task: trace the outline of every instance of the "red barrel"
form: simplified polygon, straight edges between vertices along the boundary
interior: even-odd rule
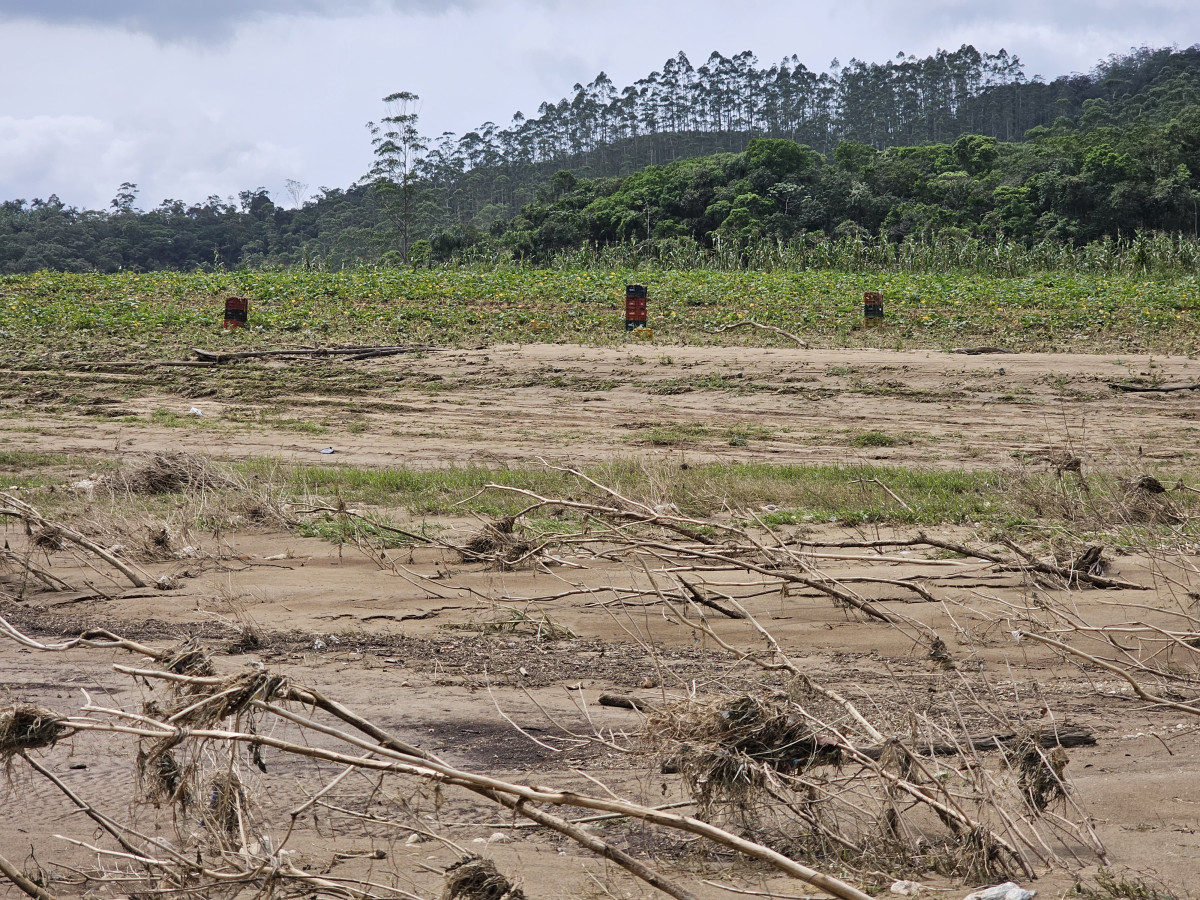
[[[869,327],[882,325],[884,317],[884,297],[882,293],[877,291],[866,291],[863,296],[864,306],[864,325]]]
[[[636,284],[626,285],[625,304],[625,327],[627,331],[647,327],[647,286]]]
[[[245,325],[248,317],[248,299],[228,296],[225,303],[223,330],[231,330]]]

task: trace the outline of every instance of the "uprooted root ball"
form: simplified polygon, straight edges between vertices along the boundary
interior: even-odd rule
[[[525,895],[522,889],[513,885],[508,879],[499,872],[491,860],[476,856],[467,856],[452,864],[446,871],[446,882],[442,900],[525,900]]]

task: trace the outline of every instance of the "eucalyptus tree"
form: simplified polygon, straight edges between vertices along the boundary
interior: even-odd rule
[[[418,180],[416,170],[423,154],[428,148],[428,143],[418,130],[418,94],[401,90],[382,98],[387,114],[378,122],[368,122],[375,159],[366,179],[383,209],[393,223],[399,240],[400,257],[404,263],[408,263],[417,199]]]

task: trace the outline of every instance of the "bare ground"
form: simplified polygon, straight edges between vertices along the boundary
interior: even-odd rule
[[[1088,466],[1135,462],[1165,479],[1195,471],[1200,445],[1200,392],[1119,394],[1107,382],[1180,383],[1200,380],[1200,365],[1189,359],[1064,355],[650,347],[617,350],[532,344],[364,364],[371,377],[348,394],[313,377],[298,392],[260,396],[272,367],[245,363],[222,373],[12,372],[28,389],[8,391],[0,421],[0,449],[107,458],[135,452],[182,450],[235,460],[263,455],[366,467],[525,464],[544,458],[580,463],[648,453],[686,462],[749,460],[777,463],[874,460],[921,467],[998,468],[1018,454],[1077,454]],[[563,731],[636,733],[642,714],[596,705],[601,693],[626,694],[647,701],[741,690],[754,680],[731,654],[671,618],[651,601],[615,603],[616,590],[645,586],[641,568],[625,559],[500,571],[435,547],[378,552],[263,527],[194,537],[185,557],[144,563],[149,574],[174,577],[176,590],[126,589],[92,559],[57,550],[43,560],[77,592],[34,592],[5,575],[0,613],[28,633],[51,639],[102,626],[159,647],[193,635],[213,650],[223,672],[258,660],[334,697],[400,736],[460,766],[525,782],[594,791],[583,770],[621,792],[663,803],[684,798],[683,785],[643,756],[561,739]],[[812,557],[811,564],[846,584],[862,577],[920,581],[945,601],[919,604],[903,588],[864,585],[863,595],[949,637],[950,667],[933,661],[909,632],[853,614],[817,592],[798,589],[761,596],[739,575],[729,587],[797,663],[863,707],[887,718],[889,697],[920,696],[920,712],[935,714],[956,685],[989,692],[1008,720],[1089,728],[1098,743],[1070,751],[1071,797],[1091,819],[1114,868],[1164,880],[1178,894],[1192,884],[1200,857],[1200,718],[1139,701],[1121,679],[1011,635],[1039,590],[1097,626],[1144,620],[1170,627],[1193,610],[1200,581],[1194,537],[1166,553],[1134,549],[1110,555],[1108,574],[1154,588],[1150,591],[1057,590],[975,560],[933,558],[925,552],[845,550]],[[452,804],[433,813],[460,845],[491,856],[535,898],[654,894],[577,848],[530,830],[511,831],[517,840],[480,845],[504,823],[498,813]],[[94,830],[46,782],[18,771],[0,803],[0,855],[52,874],[51,889],[68,896],[78,890],[72,870],[95,865],[95,855],[54,835],[94,842]],[[145,690],[110,667],[122,658],[92,650],[42,655],[0,640],[0,698],[75,712],[85,691],[121,706],[137,707]],[[704,897],[732,897],[706,880],[782,896],[805,894],[805,887],[753,865],[635,828],[619,833],[624,846],[651,854]],[[383,849],[406,890],[436,897],[454,849],[353,828],[325,831],[316,823],[295,838],[302,856]],[[116,815],[127,811],[136,786],[130,759],[114,739],[76,740],[40,756],[80,794]],[[1098,865],[1095,857],[1038,872],[1042,896],[1061,896]],[[827,541],[911,537],[914,529],[829,527],[807,534]],[[762,646],[743,622],[712,616],[708,625],[733,647]],[[309,787],[299,777],[291,790],[261,800],[283,812]],[[854,438],[869,430],[898,438],[891,447],[856,447]],[[340,865],[360,874],[382,870],[386,863],[348,857]],[[970,528],[933,529],[946,539],[972,540]],[[260,645],[234,648],[248,626]],[[441,523],[460,534],[470,523],[457,517]],[[6,538],[18,549],[26,537],[11,527]],[[743,446],[727,435],[754,427]],[[117,882],[98,895],[122,896]]]

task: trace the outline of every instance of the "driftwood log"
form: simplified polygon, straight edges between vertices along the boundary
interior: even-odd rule
[[[1109,387],[1121,392],[1142,393],[1164,393],[1180,391],[1200,390],[1200,383],[1170,385],[1158,386],[1145,386],[1116,383],[1107,383]]]

